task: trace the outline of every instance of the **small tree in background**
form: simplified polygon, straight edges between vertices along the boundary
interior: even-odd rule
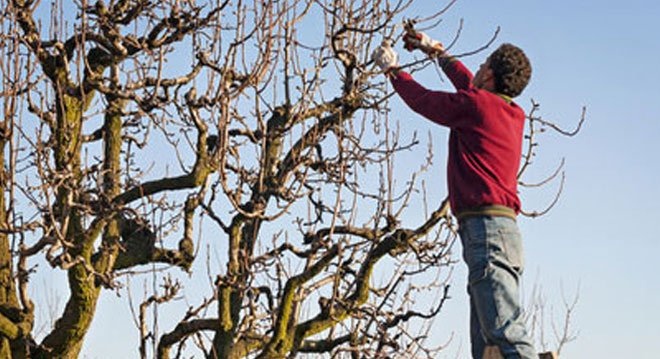
[[[0,188],[0,331],[0,358],[77,358],[104,289],[117,289],[120,276],[139,277],[138,270],[152,269],[165,278],[177,267],[193,276],[212,278],[214,291],[200,294],[191,308],[170,315],[183,319],[156,338],[147,326],[147,308],[176,298],[182,283],[166,280],[162,290],[147,297],[137,312],[140,357],[165,359],[196,351],[208,358],[287,358],[309,353],[351,358],[432,357],[440,348],[425,335],[447,297],[451,245],[455,239],[447,202],[427,205],[423,178],[433,151],[416,148],[417,138],[405,139],[388,115],[391,91],[370,62],[371,51],[384,39],[399,40],[402,20],[417,15],[409,11],[413,1],[218,1],[214,2],[125,0],[40,3],[32,0],[2,0],[2,117],[0,121]],[[30,277],[37,271],[66,271],[69,297],[53,328],[40,339],[34,334],[35,304],[29,297]],[[394,157],[402,151],[418,151],[418,169],[394,172]],[[198,266],[207,251],[220,254],[224,269]],[[446,8],[419,20],[417,24],[433,30]],[[536,129],[531,126],[524,170],[534,154]],[[411,64],[413,70],[430,64],[424,60]],[[418,216],[413,220],[401,220],[408,210]],[[530,123],[549,124],[531,114]],[[421,303],[420,293],[436,297]]]

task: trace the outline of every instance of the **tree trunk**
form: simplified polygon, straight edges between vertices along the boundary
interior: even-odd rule
[[[78,202],[77,194],[75,189],[79,188],[81,174],[80,167],[80,151],[82,143],[82,115],[93,94],[87,94],[86,101],[68,95],[58,96],[56,100],[57,106],[57,127],[55,133],[55,159],[57,171],[67,175],[67,183],[58,188],[56,202],[56,212],[59,217],[59,223],[64,223],[68,220],[66,231],[66,239],[75,245],[67,251],[71,258],[82,257],[87,264],[91,263],[93,249],[93,238],[86,238],[84,231],[80,210],[71,206],[71,201]],[[84,338],[91,324],[100,292],[100,288],[96,284],[94,275],[90,273],[83,263],[79,263],[67,270],[70,293],[63,315],[56,323],[53,331],[44,339],[40,348],[33,354],[36,359],[56,358],[61,359],[77,359]],[[59,86],[55,85],[55,93],[61,93]]]

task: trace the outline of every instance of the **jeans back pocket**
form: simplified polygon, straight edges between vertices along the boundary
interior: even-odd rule
[[[522,272],[524,265],[524,256],[521,236],[519,230],[514,227],[505,227],[498,230],[504,257],[510,266],[520,273]]]

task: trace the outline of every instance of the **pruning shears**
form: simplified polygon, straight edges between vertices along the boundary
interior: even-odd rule
[[[415,25],[417,21],[413,19],[403,20],[404,33],[405,32],[404,38],[409,37],[415,39],[421,39],[421,35],[417,33],[417,32],[414,28]],[[412,43],[404,40],[404,48],[409,51],[414,51],[415,47]]]

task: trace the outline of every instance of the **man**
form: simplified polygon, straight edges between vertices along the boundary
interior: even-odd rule
[[[524,325],[520,297],[519,283],[523,265],[521,237],[515,220],[521,208],[517,192],[517,174],[520,163],[525,113],[512,99],[522,92],[531,77],[531,66],[523,51],[513,45],[505,44],[492,53],[474,76],[455,58],[450,57],[439,43],[422,33],[404,36],[404,40],[407,50],[419,49],[436,59],[458,92],[429,91],[415,82],[409,74],[398,69],[396,52],[387,45],[382,45],[374,51],[373,58],[390,78],[395,90],[411,109],[434,122],[450,128],[447,175],[451,208],[459,223],[459,233],[463,247],[463,257],[468,267],[468,290],[470,298],[470,327],[473,359],[483,359],[485,351],[497,347],[505,359],[527,359],[538,358],[531,339]]]

